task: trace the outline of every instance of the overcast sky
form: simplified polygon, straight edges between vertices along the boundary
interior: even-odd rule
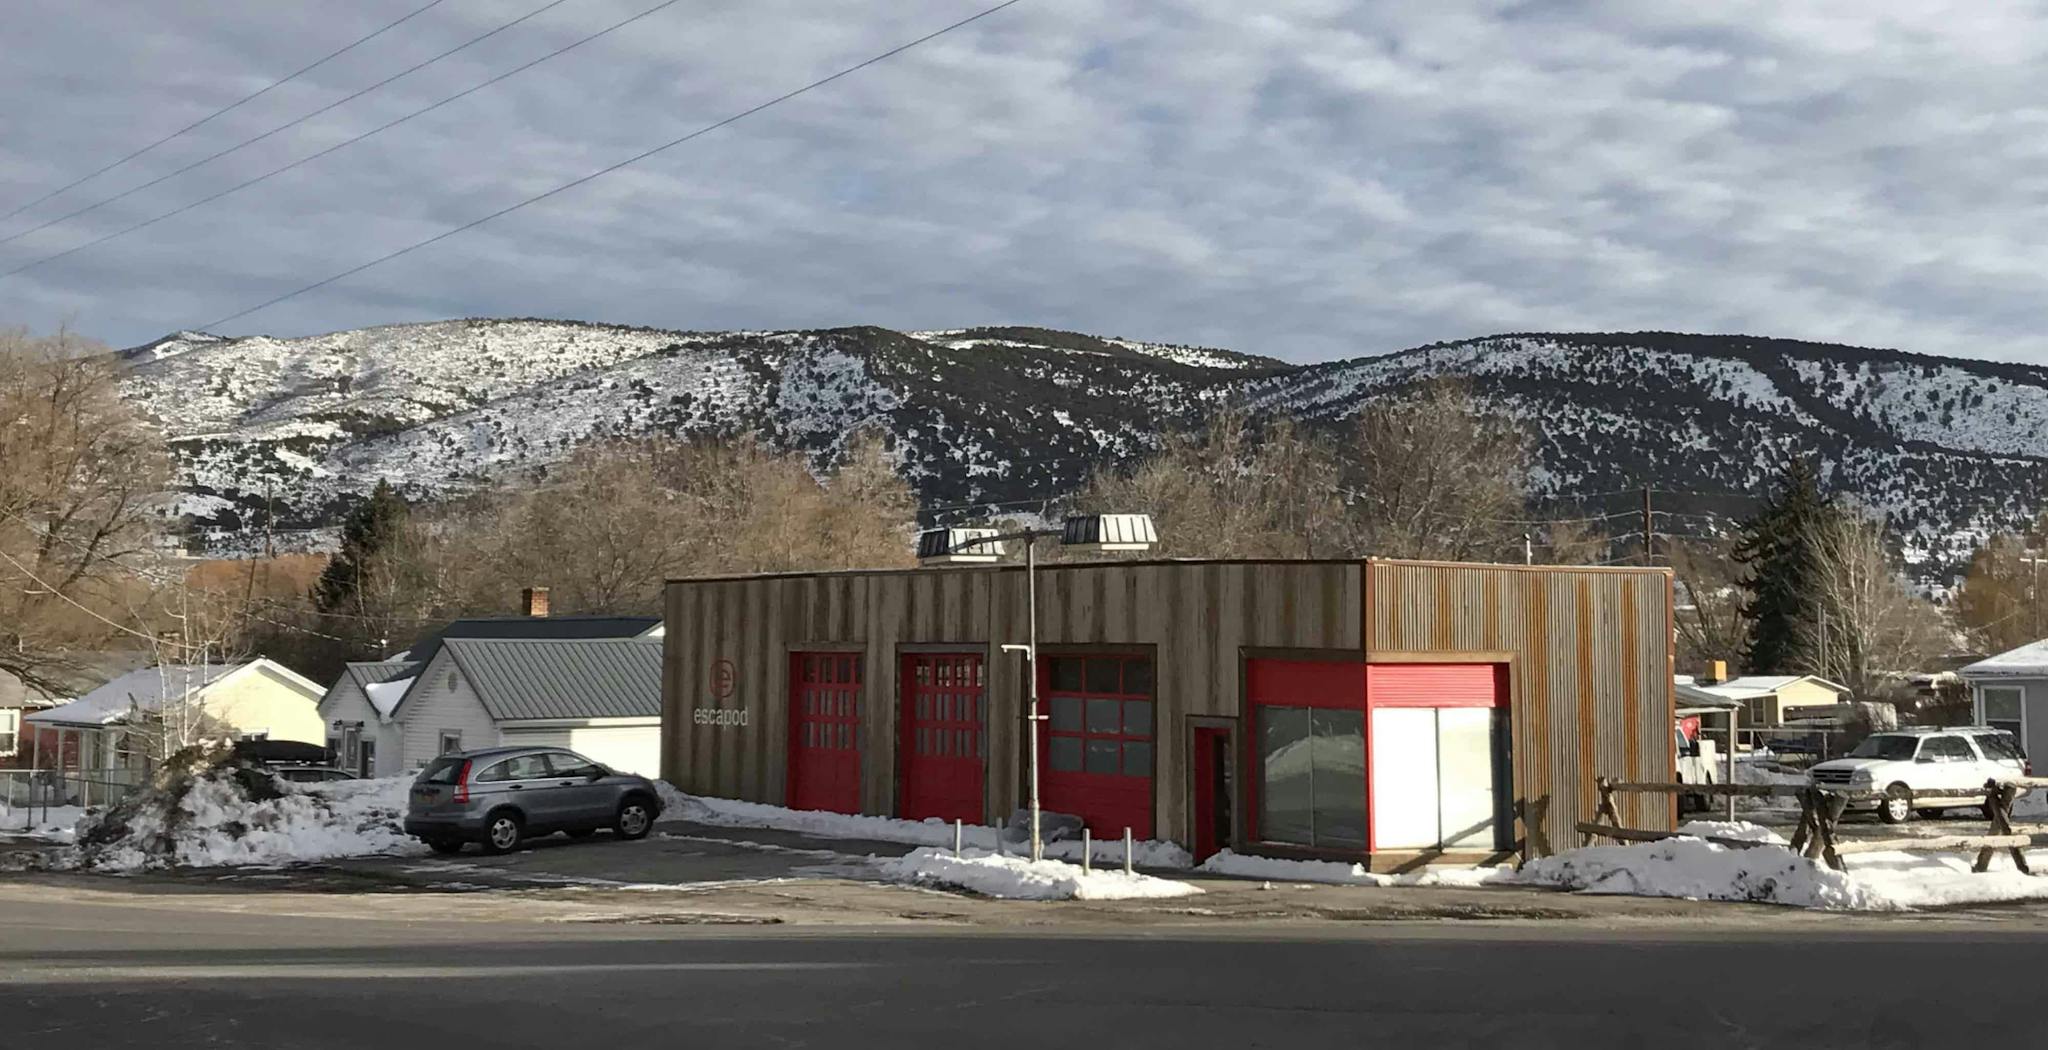
[[[1004,12],[784,105],[431,247],[221,327],[224,332],[291,334],[449,316],[534,315],[689,328],[1030,324],[1231,348],[1308,361],[1505,331],[1651,329],[1754,333],[2047,363],[2048,19],[2040,5],[1842,0],[1579,4],[1025,0]],[[119,346],[215,320],[622,159],[977,11],[994,0],[683,0],[627,28],[387,132],[209,205],[0,281],[0,322],[47,329],[62,321]],[[0,91],[0,214],[211,112],[426,2],[7,0]],[[441,99],[659,1],[569,0],[527,22],[288,131],[113,204],[0,246],[3,271],[180,206]],[[299,116],[542,5],[546,0],[445,0],[426,14],[217,121],[1,224],[1,238],[139,184]]]

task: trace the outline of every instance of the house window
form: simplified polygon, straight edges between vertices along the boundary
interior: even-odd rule
[[[2023,689],[2016,687],[1988,687],[1980,689],[1979,712],[1980,720],[1987,726],[2008,732],[2023,748],[2025,744],[2024,735]]]
[[[459,730],[441,730],[439,736],[439,745],[438,754],[444,755],[462,751],[462,738]]]
[[[19,747],[18,733],[20,713],[18,709],[0,709],[0,756],[11,756],[17,754]]]

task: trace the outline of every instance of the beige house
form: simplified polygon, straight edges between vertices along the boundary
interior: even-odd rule
[[[1755,726],[1780,726],[1799,708],[1830,708],[1849,699],[1851,691],[1846,686],[1812,675],[1797,676],[1744,676],[1700,688],[1704,691],[1744,702],[1743,723]]]
[[[259,738],[325,744],[326,731],[316,705],[324,690],[316,683],[271,660],[260,658],[245,663],[202,666],[147,667],[121,676],[71,702],[25,715],[23,724],[32,731],[28,746],[54,760],[61,753],[65,767],[89,769],[131,767],[162,745],[150,738],[194,726],[198,735],[236,739]]]

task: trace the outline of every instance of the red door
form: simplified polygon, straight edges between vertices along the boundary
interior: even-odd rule
[[[1153,665],[1149,655],[1089,655],[1046,657],[1040,685],[1049,720],[1041,723],[1041,796],[1044,809],[1080,816],[1097,836],[1119,837],[1127,826],[1138,839],[1153,835],[1154,703]]]
[[[1195,727],[1192,731],[1194,791],[1194,822],[1195,860],[1199,862],[1229,846],[1232,841],[1233,764],[1231,760],[1231,732],[1224,727]]]
[[[977,654],[906,654],[901,661],[900,694],[901,817],[918,820],[932,817],[978,824],[984,817],[986,746],[983,658]]]
[[[787,803],[793,809],[859,813],[860,783],[860,699],[862,679],[862,657],[857,653],[791,653]]]

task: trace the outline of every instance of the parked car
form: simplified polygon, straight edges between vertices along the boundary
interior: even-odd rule
[[[442,755],[423,769],[412,784],[404,830],[443,854],[459,852],[465,842],[477,842],[486,853],[505,853],[528,839],[561,831],[576,839],[607,827],[623,840],[645,838],[662,809],[654,783],[644,777],[616,772],[582,755],[553,747],[499,747]]]
[[[270,767],[271,772],[280,779],[296,784],[318,784],[361,779],[354,774],[338,768],[322,765],[275,765]]]
[[[1897,824],[1908,820],[1916,811],[1926,815],[1957,806],[1982,804],[1963,793],[1982,788],[1988,780],[2030,775],[2030,763],[2009,733],[1981,725],[1943,728],[1915,727],[1872,733],[1843,758],[1817,764],[1809,770],[1809,782],[1818,787],[1884,792],[1878,801],[1853,803],[1851,807],[1874,806],[1883,822]],[[1913,798],[1912,791],[1957,790],[1956,798]]]

